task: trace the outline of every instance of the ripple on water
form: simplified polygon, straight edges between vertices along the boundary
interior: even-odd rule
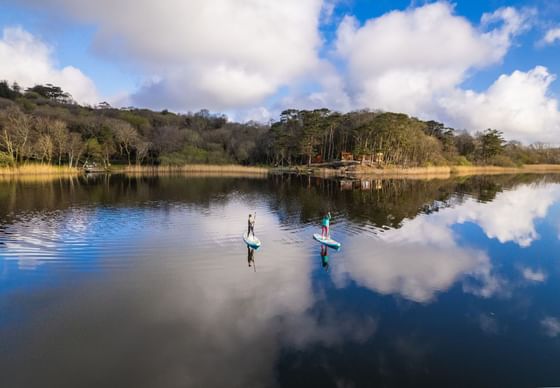
[[[60,211],[37,213],[32,212],[19,215],[18,219],[3,228],[0,232],[0,242],[3,247],[0,251],[0,259],[20,261],[20,266],[26,266],[23,261],[36,264],[46,262],[61,268],[90,265],[92,260],[103,258],[109,259],[95,265],[112,265],[110,261],[136,256],[135,248],[138,239],[144,232],[150,219],[150,209],[127,209],[95,208],[71,208],[64,212]]]
[[[217,268],[221,266],[215,257],[221,259],[232,251],[237,255],[243,255],[242,235],[246,230],[247,214],[257,212],[256,234],[265,242],[263,247],[315,246],[311,239],[312,233],[320,231],[320,216],[303,222],[300,213],[286,213],[279,209],[271,210],[270,204],[252,197],[234,196],[227,201],[196,206],[186,203],[154,201],[138,204],[134,207],[102,206],[75,206],[62,211],[43,211],[20,213],[0,229],[0,260],[17,261],[20,268],[31,269],[45,263],[54,268],[67,271],[125,269],[140,262],[151,260],[171,267],[187,261],[190,269],[195,270]],[[344,241],[345,236],[354,236],[365,232],[376,234],[376,229],[368,225],[360,225],[345,221],[342,213],[334,213],[333,232],[338,240]],[[224,253],[213,254],[217,250]]]
[[[190,264],[201,267],[212,265],[205,255],[195,257],[189,254],[194,250],[210,252],[217,247],[223,249],[240,244],[242,234],[246,229],[246,211],[244,205],[234,206],[225,211],[223,206],[215,206],[204,209],[182,204],[156,202],[147,206],[131,208],[127,207],[73,207],[64,211],[24,212],[5,224],[0,232],[0,260],[16,261],[20,269],[34,269],[44,263],[49,263],[49,267],[64,270],[115,269],[126,268],[140,261],[151,260],[172,263],[184,261],[187,256]],[[258,234],[265,234],[273,228],[266,215],[267,210],[261,203],[254,207],[258,214]]]

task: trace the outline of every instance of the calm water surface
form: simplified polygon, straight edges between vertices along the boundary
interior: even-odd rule
[[[525,387],[560,386],[560,176],[532,176],[465,177],[452,180],[395,180],[351,182],[282,176],[261,179],[210,177],[160,177],[130,178],[119,176],[33,182],[0,182],[0,386],[4,388],[65,387],[302,387],[492,386]],[[324,252],[311,237],[318,229],[322,211],[333,212],[332,235],[342,243],[342,250]],[[256,235],[264,242],[260,250],[251,253],[241,240],[249,212],[257,211]]]

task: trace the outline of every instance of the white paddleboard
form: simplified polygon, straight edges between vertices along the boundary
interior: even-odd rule
[[[329,247],[335,248],[337,249],[341,247],[341,244],[338,242],[330,238],[324,238],[320,235],[322,234],[315,233],[317,234],[313,234],[313,238],[317,241]]]
[[[248,238],[247,233],[246,231],[243,235],[243,241],[250,247],[255,249],[260,247],[261,245],[261,241],[257,238],[251,234]]]

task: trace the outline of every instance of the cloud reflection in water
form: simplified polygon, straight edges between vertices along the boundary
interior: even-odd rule
[[[512,242],[522,247],[528,247],[538,236],[534,222],[545,217],[552,204],[560,198],[560,186],[533,184],[518,187],[498,194],[492,202],[482,203],[470,198],[456,206],[442,209],[434,213],[419,215],[413,219],[406,219],[400,228],[387,230],[374,236],[365,234],[348,237],[344,263],[335,267],[333,276],[338,287],[343,287],[349,279],[362,286],[383,294],[396,294],[413,301],[425,303],[431,301],[437,293],[448,289],[459,280],[464,280],[463,290],[485,298],[509,292],[506,280],[495,272],[487,252],[459,244],[459,236],[454,233],[453,226],[468,222],[477,224],[490,239],[495,238],[502,243]],[[544,274],[525,270],[522,274],[534,281],[544,281]]]

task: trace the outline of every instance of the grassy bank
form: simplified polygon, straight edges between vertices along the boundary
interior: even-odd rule
[[[488,174],[520,173],[560,173],[560,164],[528,164],[520,167],[509,167],[487,166],[455,166],[451,168],[451,173],[459,175]]]
[[[139,166],[135,165],[131,166],[124,166],[117,168],[112,168],[111,172],[134,174],[181,174],[186,173],[232,175],[266,175],[270,169],[266,168],[253,166],[229,165],[214,165],[192,164],[191,165],[167,166]]]
[[[359,166],[346,170],[347,174],[353,175],[390,176],[418,176],[441,177],[448,177],[454,175],[458,176],[479,175],[505,174],[524,173],[560,173],[560,165],[539,164],[533,165],[526,165],[519,167],[478,166],[438,166],[424,167],[402,168],[394,167],[381,169]]]
[[[27,164],[22,166],[10,167],[0,167],[0,176],[8,176],[31,175],[76,175],[80,173],[80,170],[76,168],[65,166],[59,166],[43,164]]]
[[[341,176],[371,176],[378,177],[382,176],[435,177],[443,178],[452,176],[481,175],[519,173],[560,173],[560,165],[542,164],[526,165],[519,167],[478,166],[441,166],[402,168],[397,167],[375,168],[358,165],[345,168],[310,168],[306,166],[283,168],[270,168],[253,166],[188,164],[190,165],[166,166],[113,166],[110,172],[141,175],[185,174],[241,176],[254,175],[264,176],[270,172],[277,173],[290,173],[311,174],[324,177]],[[80,169],[63,166],[58,166],[42,164],[29,164],[16,167],[0,167],[0,177],[31,176],[74,176],[82,173]]]

